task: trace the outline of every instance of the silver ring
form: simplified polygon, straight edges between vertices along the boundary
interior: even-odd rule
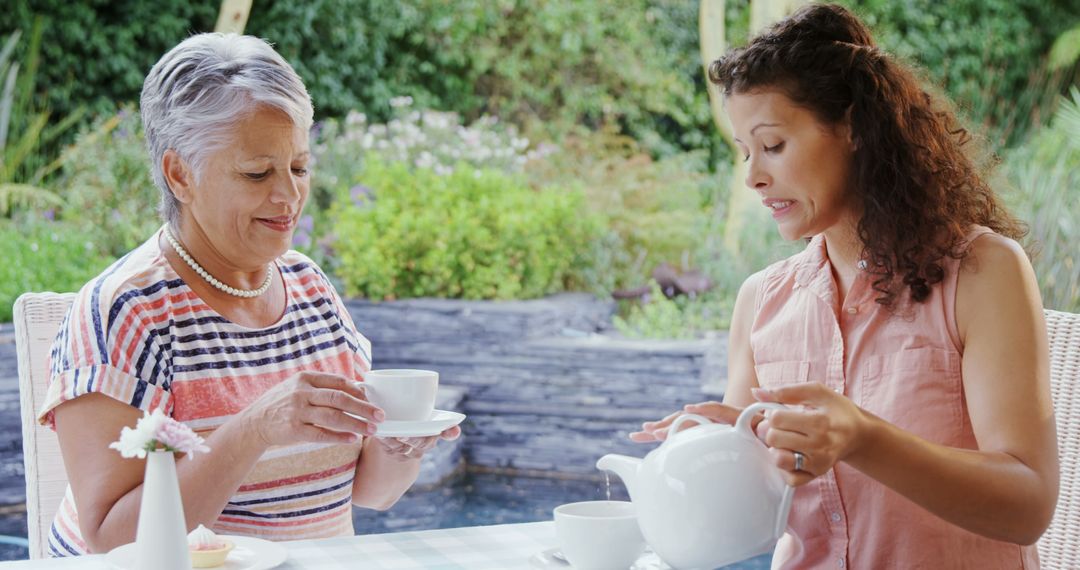
[[[793,451],[794,459],[794,471],[802,471],[804,466],[805,456],[801,453],[797,451]]]

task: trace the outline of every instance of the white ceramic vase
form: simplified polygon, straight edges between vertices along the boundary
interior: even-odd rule
[[[137,527],[136,544],[136,568],[153,568],[157,570],[188,570],[192,568],[188,549],[186,526],[173,451],[156,451],[147,454],[147,463]]]

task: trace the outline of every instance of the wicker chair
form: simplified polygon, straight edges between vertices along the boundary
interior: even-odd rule
[[[45,558],[48,544],[48,535],[54,516],[65,493],[68,482],[56,434],[50,429],[39,425],[36,418],[48,386],[49,351],[60,324],[75,296],[71,293],[29,293],[19,296],[14,305],[14,315],[19,381],[24,466],[25,470],[27,519],[30,559]]]
[[[1080,456],[1080,314],[1067,313],[1047,310],[1045,314],[1048,328],[1052,394],[1057,424],[1060,466],[1060,491],[1056,511],[1050,527],[1037,543],[1042,567],[1046,570],[1060,569],[1069,570],[1080,568],[1080,471],[1077,467]]]

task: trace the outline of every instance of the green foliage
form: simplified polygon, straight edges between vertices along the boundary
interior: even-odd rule
[[[561,148],[540,160],[530,162],[525,166],[530,180],[535,187],[550,185],[580,188],[586,197],[589,210],[605,216],[608,230],[601,256],[596,258],[587,280],[592,290],[605,294],[615,289],[641,286],[659,263],[667,262],[677,267],[687,265],[700,248],[711,223],[711,210],[715,200],[716,180],[703,174],[706,158],[703,153],[682,153],[656,161],[634,140],[608,129],[592,133],[583,129],[563,139]]]
[[[253,11],[247,31],[272,39],[307,81],[322,116],[341,116],[353,109],[361,109],[378,122],[390,119],[389,99],[410,94],[419,107],[459,112],[471,120],[488,113],[549,132],[580,122],[593,126],[614,122],[661,154],[692,146],[710,146],[714,140],[703,92],[695,82],[701,75],[696,39],[696,11],[696,4],[674,0],[611,2],[492,0],[372,2],[360,0],[324,0],[312,2],[277,2],[266,9]]]
[[[4,18],[0,19],[0,34],[18,29],[29,30],[36,17],[41,17],[43,25],[41,59],[48,64],[40,67],[35,93],[44,99],[57,117],[67,116],[81,107],[87,107],[93,115],[113,114],[118,103],[137,101],[145,75],[161,55],[193,32],[212,30],[220,2],[177,0],[165,3],[136,0],[93,1],[47,0],[24,0],[5,6]]]
[[[1080,59],[1080,23],[1058,37],[1054,43],[1049,56],[1050,64],[1051,69],[1059,69],[1068,67],[1076,64]]]
[[[338,237],[335,247],[340,263],[337,272],[348,294],[383,299],[429,296],[476,299],[507,299],[534,298],[573,287],[584,257],[598,231],[598,220],[582,213],[584,203],[579,193],[550,189],[534,191],[507,175],[494,171],[459,167],[443,177],[426,168],[410,170],[407,165],[369,160],[363,174],[364,192],[340,198],[334,207],[334,232]]]
[[[156,211],[160,194],[153,182],[139,116],[129,108],[124,108],[117,114],[101,118],[91,128],[80,135],[75,144],[66,150],[62,162],[62,169],[55,184],[65,201],[59,211],[59,217],[92,241],[96,249],[111,256],[119,257],[145,241],[161,223]]]
[[[369,123],[366,115],[351,111],[344,120],[327,119],[316,128],[312,146],[314,172],[311,195],[302,223],[294,237],[294,247],[308,254],[328,272],[334,272],[338,261],[334,255],[333,244],[336,238],[329,230],[331,223],[327,216],[331,204],[338,198],[357,199],[353,194],[363,192],[363,168],[370,156],[384,162],[400,162],[411,168],[428,168],[441,175],[450,174],[455,168],[490,169],[508,173],[520,172],[526,161],[551,153],[549,144],[528,151],[529,141],[518,135],[515,128],[492,117],[483,117],[465,126],[457,114],[427,110],[413,110],[410,98],[400,97],[391,101],[396,108],[395,117],[387,123]]]
[[[1033,263],[1046,308],[1080,313],[1080,251],[1076,248],[1080,240],[1080,202],[1076,198],[1076,190],[1080,185],[1080,90],[1073,88],[1070,98],[1063,102],[1051,125],[1036,132],[1029,141],[1007,154],[1001,172],[1005,197],[1018,216],[1029,224],[1030,231],[1025,243],[1035,252]]]
[[[14,210],[55,205],[61,201],[55,193],[40,187],[42,180],[56,168],[56,163],[49,163],[50,144],[80,118],[80,110],[52,125],[48,125],[49,111],[37,109],[33,98],[35,79],[39,66],[39,51],[42,34],[42,24],[40,20],[34,24],[26,54],[22,63],[14,57],[21,35],[20,31],[12,32],[0,50],[0,215],[8,215]]]
[[[1057,36],[1080,17],[1080,4],[1038,0],[955,0],[948,2],[929,0],[840,0],[853,8],[872,28],[880,44],[892,53],[922,66],[934,83],[942,87],[960,106],[973,121],[984,125],[995,144],[1013,144],[1023,140],[1033,113],[1051,101],[1058,88],[1059,78],[1046,76],[1042,59]]]
[[[729,326],[734,297],[729,295],[713,293],[693,299],[683,296],[672,299],[665,297],[657,284],[653,281],[651,292],[643,302],[630,305],[627,316],[616,315],[613,320],[616,330],[625,336],[631,338],[688,339],[699,338],[711,331],[726,330]]]
[[[387,122],[392,117],[391,98],[411,95],[418,107],[458,112],[471,121],[487,113],[550,133],[572,123],[617,124],[659,155],[690,148],[721,149],[709,120],[697,42],[697,3],[680,0],[632,0],[624,2],[493,0],[378,0],[280,0],[255,4],[244,32],[268,39],[295,66],[311,91],[318,118],[342,117],[352,110],[364,111],[374,122]],[[43,58],[48,61],[39,84],[51,107],[62,114],[84,103],[97,114],[113,113],[115,104],[137,100],[145,73],[161,55],[189,34],[213,29],[218,3],[175,0],[164,9],[156,3],[122,0],[115,2],[71,2],[56,0],[23,1],[0,24],[0,33],[27,26],[36,13],[44,17]]]
[[[17,224],[9,220],[1,220],[0,225],[0,255],[5,261],[0,267],[0,322],[11,322],[13,303],[20,294],[30,291],[53,291],[62,292],[78,290],[84,283],[104,269],[109,262],[108,258],[99,254],[88,236],[65,224],[43,221]]]

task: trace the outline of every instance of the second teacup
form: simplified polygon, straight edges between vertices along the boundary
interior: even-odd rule
[[[563,555],[575,570],[625,570],[633,565],[644,551],[646,544],[638,524],[633,503],[621,501],[588,501],[561,505],[554,510],[554,520],[557,539]]]
[[[433,413],[438,387],[439,374],[435,371],[412,369],[387,369],[383,370],[373,370],[364,375],[364,386],[368,401],[383,409],[387,421],[424,421],[429,419]]]

